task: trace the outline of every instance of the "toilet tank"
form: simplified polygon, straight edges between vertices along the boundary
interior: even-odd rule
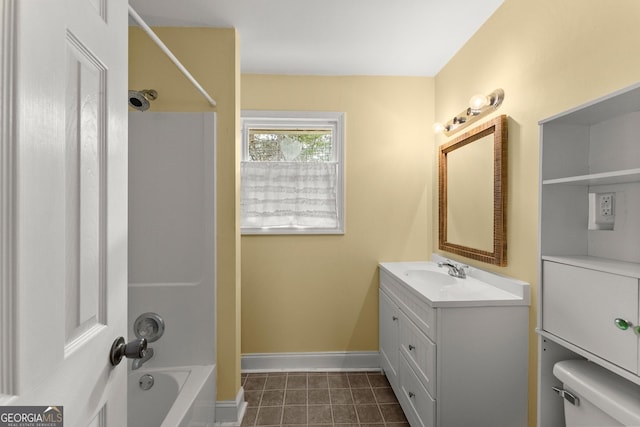
[[[582,426],[597,427],[628,426],[640,426],[640,386],[621,377],[594,363],[584,360],[569,360],[555,363],[552,374],[563,383],[563,390],[559,391],[560,394],[571,393],[566,395],[564,404],[566,427]],[[572,403],[572,396],[576,396],[576,401]]]

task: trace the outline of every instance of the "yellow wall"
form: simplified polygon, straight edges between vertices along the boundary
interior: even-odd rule
[[[378,261],[423,260],[431,254],[431,224],[429,219],[431,198],[431,163],[433,140],[433,78],[242,75],[242,109],[342,111],[346,113],[346,234],[341,236],[242,236],[242,353],[348,351],[378,351],[378,284],[377,265]]]
[[[539,142],[538,121],[636,82],[640,80],[640,2],[633,0],[610,2],[598,0],[506,0],[491,18],[437,75],[435,81],[436,120],[444,122],[463,109],[473,93],[488,93],[499,86],[505,90],[505,101],[497,114],[508,114],[509,118],[508,266],[504,268],[481,266],[532,283],[534,292],[530,320],[529,418],[531,427],[535,425],[536,395],[537,344],[535,335],[537,294],[538,172]],[[434,248],[437,248],[437,191],[433,190],[433,204]],[[437,143],[445,143],[445,137],[437,137]],[[471,260],[466,260],[469,264],[481,265]]]
[[[218,106],[213,108],[158,48],[144,32],[137,28],[131,28],[129,36],[129,89],[156,89],[160,95],[152,105],[153,111],[217,111],[217,225],[217,348],[218,401],[235,399],[240,386],[240,245],[238,224],[239,164],[239,151],[237,141],[239,125],[239,108],[240,90],[238,37],[234,29],[188,28],[153,28],[156,33],[207,91],[217,102]]]

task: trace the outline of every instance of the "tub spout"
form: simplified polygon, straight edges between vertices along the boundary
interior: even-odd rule
[[[132,370],[136,370],[140,368],[147,361],[153,357],[154,353],[154,352],[153,348],[147,348],[142,358],[139,359],[135,359],[132,364]]]

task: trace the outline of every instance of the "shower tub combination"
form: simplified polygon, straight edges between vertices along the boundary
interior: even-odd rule
[[[210,365],[173,368],[147,368],[131,371],[128,377],[128,425],[132,427],[212,427],[214,418],[215,384],[215,367]]]
[[[148,344],[146,357],[129,362],[128,393],[128,427],[213,427],[215,421],[216,389],[215,193],[215,113],[184,113],[130,112],[129,117],[129,235],[128,314],[131,324],[129,340],[147,338]]]

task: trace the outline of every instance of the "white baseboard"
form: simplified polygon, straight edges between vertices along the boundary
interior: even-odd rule
[[[241,425],[247,407],[247,403],[244,398],[244,390],[241,386],[234,401],[216,401],[215,418],[215,426],[226,427],[236,427]]]
[[[380,370],[379,356],[379,352],[375,351],[369,352],[326,352],[282,353],[265,353],[243,354],[241,358],[241,366],[242,372],[263,372],[286,371],[359,371]]]

